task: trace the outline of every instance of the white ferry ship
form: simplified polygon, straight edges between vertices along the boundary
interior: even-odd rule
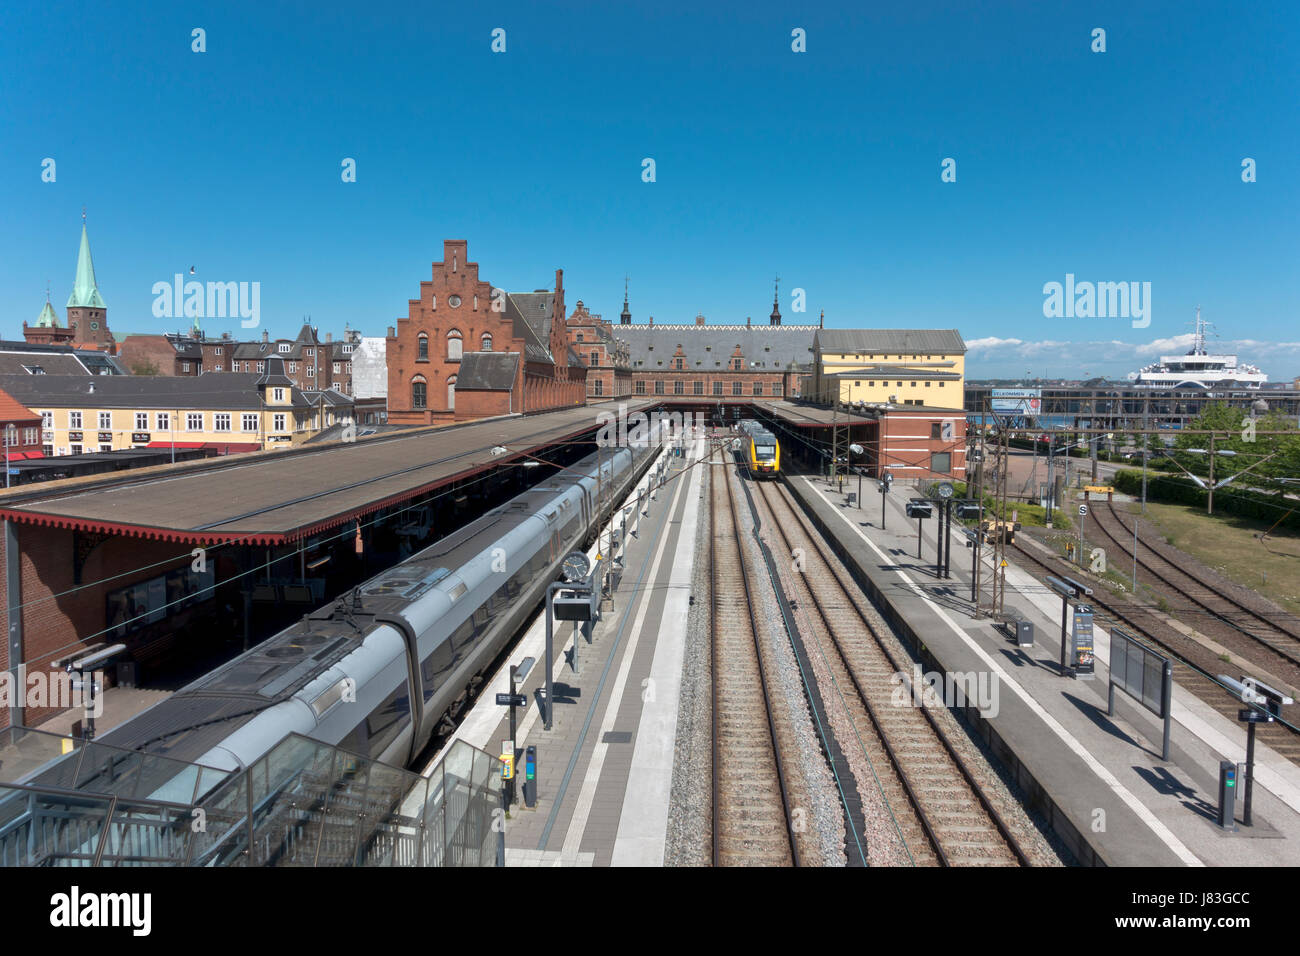
[[[1249,388],[1258,388],[1267,381],[1267,375],[1257,367],[1239,362],[1237,355],[1211,354],[1206,349],[1206,331],[1211,325],[1202,319],[1198,307],[1193,347],[1187,354],[1179,356],[1162,356],[1158,363],[1152,363],[1127,377],[1137,385],[1152,388],[1196,387],[1209,388],[1233,385]]]

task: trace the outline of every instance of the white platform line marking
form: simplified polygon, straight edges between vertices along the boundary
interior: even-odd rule
[[[952,620],[944,610],[932,602],[901,568],[872,541],[817,488],[805,479],[806,486],[815,493],[886,563],[898,569],[898,576],[985,664],[1007,686],[1097,775],[1099,779],[1147,825],[1176,856],[1189,866],[1204,866],[1203,862],[1183,844],[1169,828],[1162,822],[1067,730],[1006,672],[960,627]]]
[[[659,623],[657,641],[650,674],[651,686],[657,688],[654,698],[644,703],[633,751],[628,786],[625,793],[611,862],[613,866],[663,866],[675,758],[682,675],[699,506],[698,492],[704,474],[698,466],[692,476],[663,613]],[[703,447],[696,447],[696,457],[703,457]]]
[[[652,588],[647,587],[640,596],[640,602],[615,680],[605,703],[605,710],[592,753],[563,844],[563,853],[574,854],[578,852],[594,800],[608,746],[603,739],[616,722],[628,676],[642,632],[644,620],[654,596]],[[659,579],[670,530],[666,525],[655,553],[648,582],[653,582]],[[676,510],[683,487],[687,484],[679,478],[668,507],[668,518]],[[695,474],[689,481],[694,482]]]

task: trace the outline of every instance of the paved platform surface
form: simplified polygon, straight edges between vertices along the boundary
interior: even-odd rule
[[[1118,692],[1115,718],[1107,717],[1109,633],[1096,627],[1097,675],[1090,681],[1059,676],[1060,598],[1013,563],[1008,570],[1006,603],[1035,624],[1036,645],[1023,651],[987,618],[974,619],[969,599],[971,554],[960,537],[953,535],[951,579],[937,580],[933,566],[937,545],[933,520],[924,523],[921,560],[917,561],[917,522],[904,516],[907,493],[887,495],[884,530],[879,502],[871,499],[864,509],[845,507],[845,497],[819,479],[791,477],[789,486],[812,510],[947,672],[985,674],[997,692],[985,714],[990,727],[1015,754],[1024,772],[1044,788],[1067,825],[1079,833],[1099,860],[1109,865],[1296,865],[1300,854],[1300,769],[1266,747],[1258,746],[1253,826],[1228,833],[1215,826],[1219,760],[1244,761],[1245,731],[1175,685],[1170,762],[1160,760],[1162,728],[1158,719]],[[984,548],[987,572],[991,549]]]
[[[516,750],[521,775],[506,827],[507,865],[553,866],[663,865],[674,758],[677,716],[703,469],[695,465],[704,449],[703,440],[692,442],[681,457],[666,452],[662,486],[650,471],[638,487],[655,488],[623,553],[624,575],[589,639],[579,638],[576,670],[572,662],[573,625],[556,621],[552,670],[555,693],[553,729],[545,730],[541,703],[544,672],[538,663],[520,686],[530,702],[517,712]],[[528,657],[544,661],[544,618],[538,617],[501,671],[492,677],[452,739],[459,738],[496,754],[509,735],[507,708],[495,704],[495,693],[507,691],[509,665]],[[537,747],[538,799],[534,809],[522,806],[523,749]]]

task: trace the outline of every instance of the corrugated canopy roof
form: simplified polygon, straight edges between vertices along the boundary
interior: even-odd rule
[[[197,543],[232,541],[257,545],[297,540],[401,502],[452,481],[504,464],[520,454],[563,441],[596,427],[595,411],[584,407],[366,439],[328,446],[162,467],[151,474],[136,471],[86,482],[62,491],[57,484],[20,488],[3,496],[0,517],[20,522]],[[629,412],[649,406],[649,402],[628,402]],[[510,454],[492,455],[497,446],[509,448]]]

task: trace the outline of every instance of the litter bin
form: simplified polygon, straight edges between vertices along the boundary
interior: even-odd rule
[[[1018,647],[1031,647],[1034,643],[1034,626],[1032,621],[1022,620],[1018,620],[1015,628]]]

